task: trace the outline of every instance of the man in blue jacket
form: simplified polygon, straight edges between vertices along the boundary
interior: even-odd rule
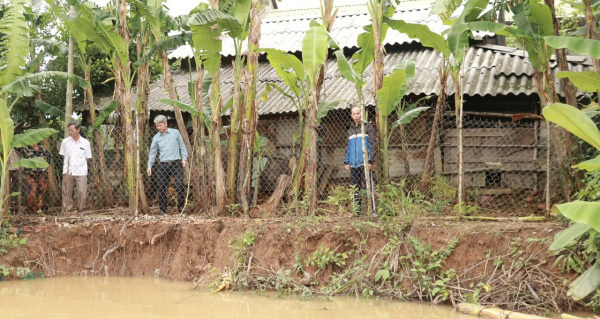
[[[348,144],[345,160],[344,159],[345,169],[350,171],[350,176],[351,186],[355,188],[354,197],[354,201],[356,213],[360,212],[361,203],[360,194],[360,190],[366,188],[364,166],[363,147],[362,142],[364,137],[366,143],[368,163],[368,169],[372,170],[374,159],[376,134],[373,126],[370,123],[364,122],[365,134],[362,134],[361,121],[361,108],[355,105],[351,110],[351,116],[354,122],[349,127],[347,132]]]

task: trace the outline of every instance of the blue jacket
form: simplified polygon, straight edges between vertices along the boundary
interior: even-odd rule
[[[348,129],[347,135],[348,141],[348,145],[344,164],[355,168],[364,166],[364,162],[362,148],[362,143],[363,137],[361,129],[361,125],[356,126],[353,122]],[[374,153],[376,136],[374,127],[370,123],[364,122],[365,130],[366,146],[368,154],[368,160],[369,164],[373,164],[374,160],[373,152]]]

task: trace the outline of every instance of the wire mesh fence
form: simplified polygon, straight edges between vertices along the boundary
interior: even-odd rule
[[[543,121],[528,119],[513,121],[509,116],[478,114],[470,114],[463,117],[463,148],[465,172],[464,178],[466,210],[483,210],[512,213],[529,213],[543,210],[546,173],[546,136]],[[388,122],[390,135],[388,148],[389,166],[389,183],[383,183],[380,175],[383,158],[379,153],[373,172],[375,178],[378,213],[383,214],[396,214],[422,210],[438,213],[452,213],[457,203],[458,171],[458,138],[454,112],[443,112],[430,158],[427,153],[432,130],[434,112],[430,110],[421,114],[409,123],[392,129],[392,123],[398,118],[396,114],[391,115]],[[299,120],[295,114],[288,113],[260,117],[257,129],[259,141],[254,153],[250,199],[253,207],[265,201],[276,189],[280,175],[290,175],[290,158],[300,155]],[[124,154],[124,135],[115,125],[103,125],[95,134],[83,129],[83,136],[92,143],[93,157],[89,163],[88,185],[86,210],[98,210],[127,206],[129,201]],[[338,211],[350,210],[352,203],[350,192],[350,173],[343,167],[348,143],[347,132],[352,122],[348,109],[337,109],[329,112],[318,128],[318,144],[317,191],[322,205],[334,205]],[[61,192],[62,170],[62,157],[58,154],[61,138],[55,136],[47,143],[51,154],[47,186],[42,212],[60,212],[62,208]],[[144,136],[140,136],[140,146],[136,161],[146,201],[152,212],[157,212],[158,181],[155,175],[148,177],[146,173],[150,141],[157,131],[152,127]],[[214,185],[198,184],[193,180],[202,178],[201,172],[188,170],[184,177],[184,189],[189,207],[196,206],[199,197],[203,204],[214,205],[215,199],[210,196],[192,196],[194,187],[201,185],[214,189]],[[11,190],[21,194],[12,198],[13,211],[26,211],[27,185],[23,171],[12,171],[11,176]],[[167,193],[171,211],[178,206],[175,184],[171,183]],[[223,162],[227,163],[227,132],[222,133]],[[430,159],[431,174],[423,174],[426,158]],[[205,163],[204,175],[213,174],[211,163]],[[195,141],[188,153],[196,153],[201,141]],[[285,197],[280,206],[290,205],[290,199]],[[375,118],[374,110],[370,108],[371,119]],[[368,201],[362,201],[364,210]],[[422,183],[425,176],[428,183]]]

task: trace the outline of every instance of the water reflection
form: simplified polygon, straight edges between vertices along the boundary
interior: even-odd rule
[[[193,292],[190,283],[172,282],[160,279],[144,278],[85,278],[54,278],[37,280],[0,282],[0,313],[2,318],[112,318],[143,319],[162,318],[246,318],[277,319],[392,318],[434,318],[471,319],[475,317],[459,314],[453,311],[451,307],[373,299],[358,299],[346,297],[335,297],[328,300],[300,301],[296,296],[281,300],[269,294],[263,295],[252,293],[229,292],[207,295],[203,292]]]

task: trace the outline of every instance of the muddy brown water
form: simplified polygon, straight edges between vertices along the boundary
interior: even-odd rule
[[[144,278],[122,278],[116,277],[100,278],[71,277],[73,278],[56,278],[22,281],[0,282],[0,317],[4,319],[21,318],[42,318],[46,319],[59,318],[125,318],[129,319],[180,318],[217,318],[221,319],[234,318],[289,319],[300,318],[304,319],[365,318],[437,318],[472,319],[476,317],[456,313],[452,307],[374,299],[343,297],[333,297],[328,300],[320,298],[302,302],[299,297],[279,298],[270,293],[261,294],[249,292],[227,292],[207,295],[205,291],[193,291],[190,282],[174,282],[162,279]]]

